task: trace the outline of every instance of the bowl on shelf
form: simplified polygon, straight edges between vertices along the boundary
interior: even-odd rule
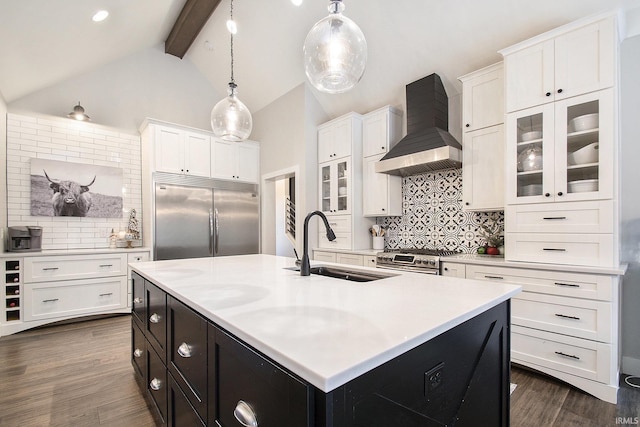
[[[593,113],[579,116],[574,118],[569,121],[568,126],[569,132],[576,132],[588,130],[598,128],[599,118],[599,113]]]
[[[586,180],[580,180],[572,181],[568,182],[568,191],[571,193],[589,192],[594,191],[598,191],[598,179],[590,179]]]
[[[339,187],[338,190],[338,195],[341,196],[346,196],[347,192],[347,188],[345,187]]]
[[[542,193],[542,184],[531,184],[527,185],[521,186],[518,196],[532,196],[541,195]]]
[[[578,165],[598,162],[598,154],[599,144],[598,142],[594,142],[579,149],[573,152],[569,152],[567,158],[569,165]]]
[[[542,138],[542,132],[540,131],[529,131],[521,134],[521,142],[525,142]]]
[[[518,156],[517,161],[517,171],[522,172],[537,171],[542,169],[543,160],[542,153],[542,149],[539,147],[533,145],[523,150]]]

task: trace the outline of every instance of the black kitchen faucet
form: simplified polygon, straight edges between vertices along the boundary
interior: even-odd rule
[[[304,221],[303,238],[303,254],[302,261],[300,267],[300,276],[310,276],[310,264],[308,252],[308,225],[309,221],[312,216],[317,215],[321,217],[324,223],[326,230],[326,235],[328,240],[331,241],[335,240],[336,238],[335,234],[331,228],[326,217],[322,212],[318,211],[313,211],[307,215]]]

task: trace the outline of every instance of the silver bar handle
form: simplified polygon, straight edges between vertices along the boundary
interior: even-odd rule
[[[55,302],[59,300],[58,298],[53,298],[55,299],[48,299],[42,301],[44,302]]]
[[[110,296],[114,294],[110,292],[111,293],[103,293],[98,295],[102,297],[105,296]]]
[[[581,360],[579,359],[581,358],[575,355],[572,355],[564,353],[559,351],[555,351],[555,354],[557,354],[561,356],[577,360]]]
[[[214,243],[214,255],[218,253],[219,239],[219,212],[217,208],[215,208],[214,211],[215,234]]]
[[[248,427],[258,427],[258,423],[256,415],[251,406],[242,400],[240,400],[234,410],[234,416],[243,426]]]
[[[556,313],[555,316],[563,318],[576,320],[580,320],[580,317],[573,316],[569,315],[560,314]]]
[[[488,279],[496,279],[503,280],[504,278],[500,276],[495,276],[485,275],[484,277]]]
[[[178,355],[179,355],[184,358],[190,358],[191,356],[191,346],[184,342],[178,347],[177,351]]]
[[[555,282],[553,283],[557,286],[571,287],[575,287],[579,288],[581,286],[578,284],[571,284],[559,282]]]
[[[214,223],[213,210],[209,208],[209,254],[213,256],[213,249],[214,229]]]
[[[543,251],[548,251],[565,252],[566,250],[567,249],[560,248],[543,248]]]
[[[60,269],[57,267],[46,267],[41,269],[44,271],[54,271]]]
[[[543,217],[543,220],[563,220],[568,219],[564,216],[560,216],[562,217]]]
[[[112,264],[103,264],[98,266],[101,268],[110,267],[111,267],[114,265]]]

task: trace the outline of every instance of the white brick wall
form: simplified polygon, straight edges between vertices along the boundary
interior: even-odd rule
[[[108,247],[108,237],[112,228],[116,231],[126,229],[131,208],[136,208],[140,229],[142,229],[141,166],[141,144],[139,135],[122,133],[117,130],[89,123],[74,121],[70,119],[51,117],[43,118],[12,114],[7,114],[7,194],[8,226],[38,225],[43,227],[43,249],[60,249],[101,248]],[[123,168],[123,206],[124,210],[122,218],[30,217],[30,158],[37,158]]]

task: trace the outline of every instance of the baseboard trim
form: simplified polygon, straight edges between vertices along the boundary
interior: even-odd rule
[[[622,373],[630,375],[640,376],[640,359],[624,356],[622,359]]]

